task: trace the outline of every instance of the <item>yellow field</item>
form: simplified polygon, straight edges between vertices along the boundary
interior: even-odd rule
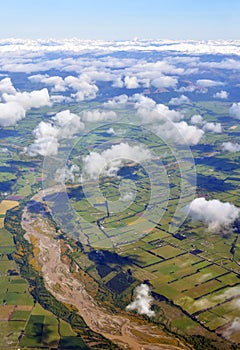
[[[0,229],[4,227],[4,218],[0,218]]]
[[[3,200],[0,204],[0,215],[5,215],[6,211],[15,207],[19,205],[19,202],[18,201],[8,200]]]

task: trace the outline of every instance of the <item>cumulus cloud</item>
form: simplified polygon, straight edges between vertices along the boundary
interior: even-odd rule
[[[22,106],[15,102],[9,102],[5,103],[0,103],[0,126],[11,126],[16,124],[17,122],[25,117],[25,110]]]
[[[139,85],[138,81],[136,77],[131,77],[127,76],[124,78],[124,82],[127,89],[135,89],[139,87]]]
[[[72,94],[72,97],[76,99],[76,101],[90,100],[96,98],[97,92],[98,92],[98,88],[95,84],[90,81],[89,82],[89,77],[83,75],[79,77],[69,76],[64,79],[66,86],[76,91],[76,93]]]
[[[2,79],[0,82],[0,94],[6,93],[9,94],[15,94],[16,92],[16,90],[13,85],[11,79],[7,77],[7,78]]]
[[[208,122],[204,124],[203,129],[206,132],[220,133],[222,132],[222,128],[221,123],[218,123]]]
[[[160,125],[155,129],[157,134],[165,140],[166,139],[181,145],[186,145],[193,146],[198,144],[204,134],[203,130],[199,129],[195,126],[188,125],[185,121],[182,121],[178,123],[165,123],[161,125]]]
[[[191,123],[192,124],[197,125],[201,125],[203,124],[203,120],[202,116],[198,114],[199,115],[194,115],[192,116],[190,121]]]
[[[113,111],[105,111],[93,110],[91,111],[84,111],[82,115],[82,117],[83,121],[88,122],[92,122],[105,121],[114,120],[117,118],[117,114]]]
[[[70,167],[65,166],[64,168],[58,169],[57,170],[55,176],[55,181],[62,184],[69,182],[74,183],[75,177],[80,174],[79,173],[80,170],[78,166],[74,164]],[[79,182],[79,179],[78,180]]]
[[[51,124],[46,122],[40,122],[33,132],[35,139],[33,143],[24,150],[31,156],[41,155],[44,156],[57,155],[59,146],[59,141],[63,139],[71,139],[75,134],[84,129],[84,123],[82,123],[80,118],[77,114],[72,113],[68,110],[66,110],[56,114],[55,116],[51,118],[52,122]]]
[[[130,99],[130,101],[134,101],[135,103],[135,108],[141,108],[139,107],[150,109],[154,109],[156,106],[156,102],[152,99],[141,94],[134,94]]]
[[[229,142],[226,142],[222,143],[223,150],[229,152],[233,153],[238,152],[240,152],[240,144],[236,143]]]
[[[70,112],[70,110],[64,110],[64,111],[57,113],[52,119],[55,123],[56,127],[58,127],[59,131],[59,136],[62,138],[70,138],[75,134],[80,131],[84,129],[85,125],[81,121],[81,120],[80,116]]]
[[[64,92],[67,90],[71,90],[76,91],[71,96],[78,101],[90,100],[95,98],[98,91],[98,87],[93,83],[91,79],[91,74],[96,78],[92,71],[90,75],[88,71],[88,74],[85,73],[80,75],[79,77],[72,76],[68,76],[63,79],[62,77],[58,76],[51,76],[39,74],[31,76],[28,79],[33,82],[39,82],[52,87],[51,92]],[[103,75],[100,80],[105,80]]]
[[[45,88],[41,90],[37,90],[30,92],[18,92],[14,95],[12,95],[4,93],[2,97],[5,102],[13,102],[17,103],[23,107],[26,110],[33,108],[39,108],[45,106],[49,106],[51,105],[48,90]]]
[[[49,123],[43,122],[43,121],[39,123],[39,125],[34,129],[33,133],[36,139],[35,139],[34,143],[29,146],[26,150],[27,153],[31,156],[35,156],[38,154],[43,156],[52,155],[56,155],[58,151],[59,144],[58,139],[59,130],[54,126]]]
[[[47,89],[38,90],[30,92],[17,92],[12,85],[10,80],[5,80],[2,85],[2,91],[9,91],[2,94],[2,100],[6,103],[0,103],[0,126],[9,126],[14,125],[21,119],[25,118],[26,111],[32,108],[37,108],[45,106],[50,106],[51,104],[49,96]],[[15,94],[9,94],[13,92]]]
[[[176,87],[177,83],[178,83],[178,79],[170,76],[168,76],[163,75],[159,77],[154,79],[151,81],[151,85],[157,88],[163,88]]]
[[[98,179],[101,172],[108,176],[116,176],[117,173],[126,160],[131,160],[137,163],[140,163],[149,160],[152,156],[150,150],[146,149],[141,145],[136,145],[132,146],[127,143],[121,143],[118,145],[113,145],[111,148],[107,149],[101,153],[94,152],[90,152],[90,154],[83,158],[83,169],[84,174],[89,178],[94,179]]]
[[[214,98],[221,99],[227,99],[229,95],[230,94],[226,91],[222,90],[220,92],[216,92],[213,96]]]
[[[128,102],[129,98],[126,94],[121,94],[123,95],[116,96],[107,102],[104,103],[104,107],[111,108],[117,108],[122,107]]]
[[[156,104],[155,108],[149,110],[149,108],[143,108],[139,106],[140,107],[137,112],[138,114],[141,118],[143,123],[149,123],[161,121],[168,121],[166,120],[175,121],[179,121],[183,119],[183,115],[179,112],[174,110],[169,109],[166,105],[162,104]]]
[[[186,207],[187,210],[189,210],[189,215],[193,221],[201,221],[208,225],[208,230],[216,230],[223,226],[227,226],[234,222],[238,218],[240,213],[240,209],[236,207],[228,202],[224,203],[218,200],[211,200],[207,201],[204,197],[200,198],[197,198],[192,201],[191,204]]]
[[[221,86],[225,84],[224,83],[208,79],[198,79],[200,80],[196,80],[198,81],[196,82],[198,86],[205,88],[213,87],[217,86]]]
[[[49,77],[48,75],[44,75],[39,74],[28,77],[28,79],[32,82],[39,82],[44,84],[48,86],[52,86],[52,92],[62,92],[66,91],[65,81],[59,76],[53,76]]]
[[[230,116],[234,117],[232,118],[240,119],[240,102],[238,103],[233,103],[229,110]]]
[[[151,296],[149,286],[146,284],[141,284],[140,286],[136,287],[135,292],[135,300],[129,304],[126,308],[127,311],[136,311],[138,314],[143,315],[148,315],[146,316],[151,317],[155,316],[155,311],[151,310],[151,306],[153,299]]]
[[[184,95],[179,96],[181,97],[172,98],[169,102],[170,105],[178,105],[190,103],[190,101],[188,97]]]

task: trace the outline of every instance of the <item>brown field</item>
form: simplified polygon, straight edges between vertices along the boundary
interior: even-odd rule
[[[3,200],[0,204],[0,215],[5,215],[6,211],[15,207],[19,205],[19,202],[17,201],[7,200]]]
[[[3,321],[8,321],[15,308],[14,305],[1,305],[0,308],[0,320]]]

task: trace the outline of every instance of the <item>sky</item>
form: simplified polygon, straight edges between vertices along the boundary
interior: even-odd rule
[[[240,39],[240,28],[239,24],[240,10],[240,0],[119,0],[0,0],[0,39],[11,38],[37,39],[58,38],[56,39],[76,37],[82,39],[125,40],[136,38],[143,39],[173,39],[177,40],[186,39],[200,40],[217,39],[236,40]]]

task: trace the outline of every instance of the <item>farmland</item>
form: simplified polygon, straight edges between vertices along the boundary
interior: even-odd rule
[[[81,57],[76,53],[77,64],[71,67],[72,58],[67,55],[61,71],[56,67],[46,71],[46,75],[24,72],[9,73],[17,88],[26,87],[45,88],[44,81],[62,81],[62,97],[53,86],[49,89],[50,99],[44,106],[26,109],[25,116],[14,125],[4,125],[0,130],[1,151],[0,156],[0,348],[7,349],[123,349],[230,350],[240,349],[239,321],[240,299],[240,222],[235,218],[211,229],[208,221],[200,215],[196,218],[188,215],[189,204],[201,197],[206,201],[216,200],[230,204],[237,210],[240,206],[240,182],[239,151],[230,152],[223,148],[224,142],[234,141],[232,146],[237,149],[240,132],[239,120],[230,111],[240,88],[235,76],[222,68],[219,77],[213,65],[208,72],[206,62],[219,64],[220,56],[208,55],[200,57],[187,56],[179,57],[174,53],[164,65],[164,69],[172,71],[170,80],[180,84],[167,88],[151,86],[150,82],[155,76],[154,67],[167,54],[156,51],[136,53],[139,60],[134,67],[136,73],[142,65],[154,70],[148,83],[144,76],[137,82],[138,88],[128,88],[122,75],[122,86],[112,86],[112,74],[116,74],[135,62],[135,52],[128,51],[93,57],[94,64],[107,65],[107,80],[100,83],[96,80],[79,84],[78,77],[71,72],[83,60],[82,70],[95,75],[91,67],[86,68],[91,55],[87,53]],[[149,312],[136,312],[125,308],[135,299],[136,289],[142,284],[148,287],[153,298]],[[189,102],[175,105],[169,102],[180,92],[188,95]],[[214,98],[219,86],[229,89],[229,99]],[[84,97],[74,89],[86,86],[95,92]],[[194,138],[189,137],[188,131],[197,132]],[[192,116],[198,117],[200,123],[194,124]],[[54,65],[59,62],[53,52]],[[211,86],[207,88],[200,86],[202,82]],[[165,111],[169,117],[165,126]],[[184,130],[180,138],[178,127]],[[224,66],[229,57],[224,55]],[[200,72],[200,61],[205,68]],[[66,114],[72,123],[64,119]],[[171,68],[176,61],[176,69]],[[118,56],[124,63],[117,61]]]

